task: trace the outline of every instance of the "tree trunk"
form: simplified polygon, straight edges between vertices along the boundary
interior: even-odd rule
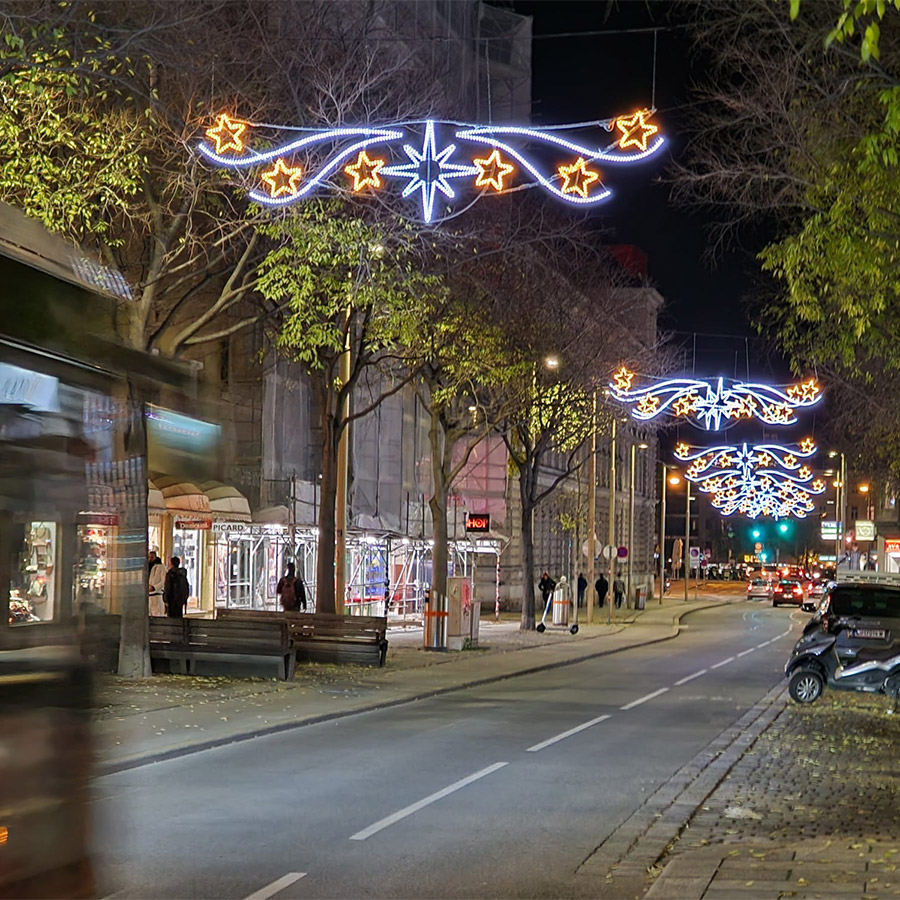
[[[447,475],[444,457],[446,448],[439,412],[434,408],[430,415],[429,437],[432,457],[432,495],[428,502],[432,515],[432,570],[431,589],[436,595],[447,596],[448,543],[447,500],[448,494]]]
[[[316,613],[336,614],[335,589],[335,555],[337,476],[337,440],[335,434],[335,422],[327,400],[321,404],[321,423],[322,441],[321,452],[322,466],[318,523],[316,605]]]
[[[519,479],[521,510],[521,524],[523,587],[522,610],[520,629],[524,631],[535,630],[535,599],[533,523],[534,510],[531,467],[527,463],[519,468]]]

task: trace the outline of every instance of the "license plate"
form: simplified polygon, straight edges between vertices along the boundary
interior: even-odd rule
[[[853,633],[853,637],[864,639],[876,639],[881,640],[886,639],[887,635],[886,631],[883,629],[856,629]]]

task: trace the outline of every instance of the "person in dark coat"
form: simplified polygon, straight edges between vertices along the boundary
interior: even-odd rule
[[[626,586],[621,574],[617,573],[613,581],[613,590],[615,607],[618,609],[622,607],[625,597]]]
[[[577,580],[577,602],[579,607],[584,607],[585,595],[588,584],[587,580],[583,573],[580,573]]]
[[[282,609],[286,611],[295,611],[298,607],[298,580],[295,573],[295,566],[294,562],[288,562],[286,568],[286,573],[279,581],[276,588],[276,592],[280,599]],[[305,610],[305,593],[304,598],[303,606]]]
[[[603,608],[609,587],[608,581],[602,573],[595,582],[595,588],[598,598],[598,605]]]
[[[183,618],[185,607],[190,593],[190,589],[186,571],[181,565],[180,557],[174,556],[170,559],[170,565],[165,578],[163,596],[166,609],[166,615],[170,617]]]
[[[556,586],[556,582],[549,575],[548,571],[544,570],[541,578],[538,584],[538,587],[541,593],[544,608],[546,608],[548,602]]]

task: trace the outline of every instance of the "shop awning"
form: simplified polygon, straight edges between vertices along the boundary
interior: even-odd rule
[[[169,511],[176,511],[203,513],[211,513],[209,498],[197,485],[174,476],[154,476],[153,482],[161,493],[164,500],[165,509]]]
[[[249,502],[235,487],[216,481],[201,482],[200,488],[208,498],[210,510],[216,518],[223,521],[250,522],[251,518]]]
[[[283,505],[277,505],[264,508],[257,511],[252,518],[254,522],[260,524],[269,524],[287,526],[290,524],[290,517],[288,508]]]

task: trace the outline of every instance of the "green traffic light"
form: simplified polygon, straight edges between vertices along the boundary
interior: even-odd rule
[[[751,531],[751,536],[755,539],[759,539],[761,535],[761,531],[757,528],[756,528]]]
[[[778,526],[779,532],[782,534],[787,534],[789,530],[789,524],[785,522],[781,522]]]

